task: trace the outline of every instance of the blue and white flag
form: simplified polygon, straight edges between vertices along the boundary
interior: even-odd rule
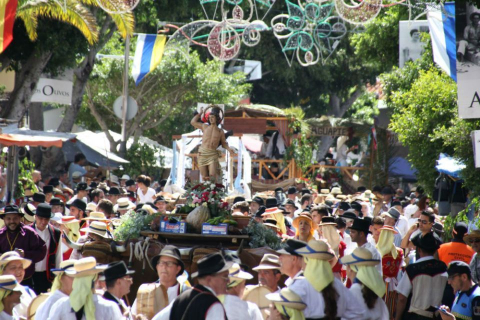
[[[144,34],[139,34],[138,36],[136,48],[132,70],[132,75],[134,79],[137,86],[140,82],[145,76],[156,68],[161,61],[163,56],[166,40],[166,35]]]
[[[444,4],[444,10],[429,8],[428,16],[428,20],[431,37],[434,60],[454,81],[457,81],[456,62],[456,45],[455,22],[455,2],[449,2]]]

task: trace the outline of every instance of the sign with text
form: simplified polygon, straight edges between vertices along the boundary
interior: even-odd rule
[[[316,127],[312,126],[311,129],[311,134],[314,136],[344,136],[348,135],[348,127]]]
[[[480,118],[480,57],[478,36],[480,28],[480,9],[468,3],[455,2],[455,8],[456,42],[458,43],[456,55],[457,57],[456,66],[457,70],[458,102],[459,117],[465,119]]]
[[[71,81],[50,79],[44,78],[40,78],[35,89],[32,97],[31,102],[46,102],[62,104],[67,105],[71,105],[72,98],[72,94],[73,82]]]

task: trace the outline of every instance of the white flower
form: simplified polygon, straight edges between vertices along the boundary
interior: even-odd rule
[[[215,188],[215,184],[211,184],[210,186],[213,190]]]

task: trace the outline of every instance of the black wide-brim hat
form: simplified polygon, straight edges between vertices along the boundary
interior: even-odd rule
[[[50,204],[51,206],[56,205],[64,206],[64,205],[63,201],[59,198],[57,197],[53,197],[50,202]]]
[[[277,207],[278,205],[278,201],[277,199],[272,197],[273,198],[268,198],[266,199],[266,203],[265,205],[267,209],[270,208]]]
[[[220,253],[212,253],[200,259],[197,263],[198,271],[192,274],[192,278],[205,276],[209,275],[213,275],[229,270],[232,266],[234,262],[227,262],[224,258]]]
[[[181,254],[178,248],[172,245],[166,245],[161,251],[158,255],[152,258],[151,262],[154,267],[156,266],[160,257],[165,256],[173,258],[177,260],[181,269],[177,276],[178,276],[184,273],[185,267],[184,263],[181,258]]]
[[[41,203],[45,202],[46,198],[45,194],[40,192],[37,192],[36,194],[35,192],[32,198],[34,202],[39,202]]]
[[[43,193],[45,194],[49,193],[53,193],[53,191],[54,187],[50,185],[45,185],[43,188]]]
[[[23,212],[20,211],[18,206],[14,205],[8,205],[1,211],[0,212],[0,218],[2,219],[8,214],[17,214],[21,216],[22,217],[24,216]]]
[[[52,209],[50,205],[45,203],[42,203],[38,205],[35,212],[35,215],[42,218],[46,218],[49,219],[53,217],[54,215],[51,210]]]
[[[118,279],[124,277],[124,276],[132,274],[136,272],[128,269],[124,261],[117,261],[112,263],[108,264],[108,266],[103,272],[106,281],[109,282],[107,281]]]
[[[420,233],[413,237],[412,240],[413,245],[429,252],[433,252],[437,250],[439,250],[438,249],[442,243],[442,241],[438,235],[434,232],[430,232],[424,235]]]
[[[82,200],[80,199],[76,199],[70,204],[66,204],[67,208],[75,207],[85,212],[87,204]]]
[[[372,223],[368,220],[360,219],[361,218],[357,218],[353,220],[353,225],[349,228],[351,229],[359,231],[363,231],[366,234],[370,233],[369,228],[371,224]]]

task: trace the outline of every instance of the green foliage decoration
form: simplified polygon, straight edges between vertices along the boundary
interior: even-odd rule
[[[278,250],[282,248],[282,244],[281,240],[274,231],[266,227],[263,224],[252,221],[245,229],[249,236],[251,240],[249,244],[250,248],[269,247],[274,250]]]
[[[35,169],[35,166],[33,162],[28,160],[26,157],[18,161],[18,181],[14,195],[14,199],[20,198],[25,196],[25,190],[30,189],[34,193],[38,191],[38,189],[33,180],[32,174]]]
[[[161,216],[161,213],[156,213],[152,215],[147,214],[137,213],[134,210],[129,211],[120,218],[120,224],[114,231],[115,240],[124,241],[128,238],[135,239],[141,237],[140,232],[146,230],[150,230],[150,226],[154,219]]]
[[[285,157],[285,162],[295,159],[296,164],[301,170],[303,175],[312,164],[313,150],[311,138],[307,138],[310,131],[309,125],[304,120],[305,114],[301,107],[292,107],[284,110],[285,114],[289,120],[287,136],[290,137],[290,145],[286,148]],[[297,136],[293,137],[295,133]]]

